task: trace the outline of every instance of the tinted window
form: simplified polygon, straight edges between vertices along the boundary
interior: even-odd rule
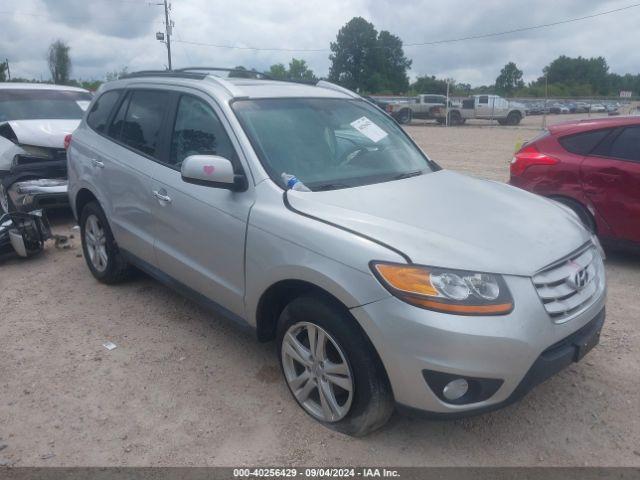
[[[598,130],[581,133],[560,138],[559,143],[569,152],[580,155],[588,155],[611,131],[609,128],[604,130]]]
[[[110,114],[120,94],[118,91],[108,91],[100,96],[94,103],[87,118],[87,122],[89,126],[98,132],[102,133],[106,132],[107,122]]]
[[[479,103],[482,104],[487,104],[489,103],[488,98],[488,96],[480,96],[479,99]]]
[[[10,88],[0,90],[0,122],[12,120],[57,119],[81,119],[92,98],[91,94],[87,92],[66,91],[62,90],[30,89],[17,89]]]
[[[123,124],[124,126],[124,120],[127,110],[129,103],[129,95],[121,104],[109,127],[107,134],[110,137],[119,140],[121,135]]]
[[[640,161],[640,127],[633,127],[631,128],[626,128],[613,142],[611,148],[610,157],[636,161]]]
[[[160,139],[160,132],[162,125],[169,98],[168,94],[164,92],[152,91],[135,91],[131,94],[128,107],[120,136],[122,142],[139,151],[150,156],[156,156],[158,146]]]
[[[184,96],[180,99],[171,144],[170,163],[179,168],[186,157],[197,154],[204,155],[217,155],[232,160],[234,156],[234,150],[221,122],[210,106],[205,102],[194,97]]]

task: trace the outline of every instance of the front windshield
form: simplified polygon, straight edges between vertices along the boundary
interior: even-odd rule
[[[92,98],[90,93],[86,92],[57,90],[35,89],[11,89],[0,89],[0,122],[15,120],[58,119],[80,120],[89,104]]]
[[[262,163],[273,180],[283,187],[282,173],[294,175],[310,189],[316,191],[352,187],[404,178],[432,171],[432,165],[409,139],[395,122],[378,109],[361,100],[302,98],[282,98],[278,99],[241,100],[233,102],[233,107]]]

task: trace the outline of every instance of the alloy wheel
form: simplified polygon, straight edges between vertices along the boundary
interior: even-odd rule
[[[300,322],[291,326],[284,335],[281,347],[282,364],[286,380],[294,396],[300,405],[310,414],[321,421],[333,423],[342,420],[349,411],[353,399],[354,387],[353,375],[345,355],[335,339],[326,331],[317,325],[306,322]]]
[[[106,270],[108,263],[108,256],[106,248],[106,237],[104,228],[102,226],[98,217],[92,214],[87,217],[85,225],[85,240],[87,252],[90,260],[94,268],[99,272],[103,272]]]

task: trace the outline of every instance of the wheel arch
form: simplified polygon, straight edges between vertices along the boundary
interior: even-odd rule
[[[89,189],[85,187],[80,188],[75,196],[75,200],[73,205],[75,212],[76,217],[79,221],[81,214],[82,210],[84,206],[93,201],[100,203],[96,195]]]
[[[559,194],[548,195],[548,198],[562,203],[571,209],[570,203],[576,205],[584,211],[589,217],[594,229],[594,233],[598,234],[599,228],[599,224],[598,220],[592,211],[592,208],[583,201],[579,199],[567,195]]]
[[[315,294],[320,296],[333,303],[338,305],[348,311],[349,307],[335,295],[331,293],[325,288],[321,287],[315,283],[305,280],[291,278],[277,281],[271,285],[263,292],[258,301],[255,316],[257,337],[259,341],[266,342],[275,339],[278,320],[282,311],[289,302],[298,297],[305,294]],[[355,323],[359,322],[354,319]]]

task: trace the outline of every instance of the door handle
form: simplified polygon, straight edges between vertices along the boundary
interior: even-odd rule
[[[105,166],[103,162],[95,159],[91,159],[92,164],[94,167],[101,168],[101,170]]]
[[[156,198],[162,202],[171,203],[172,201],[171,197],[159,191],[155,191],[154,189],[153,193]]]

